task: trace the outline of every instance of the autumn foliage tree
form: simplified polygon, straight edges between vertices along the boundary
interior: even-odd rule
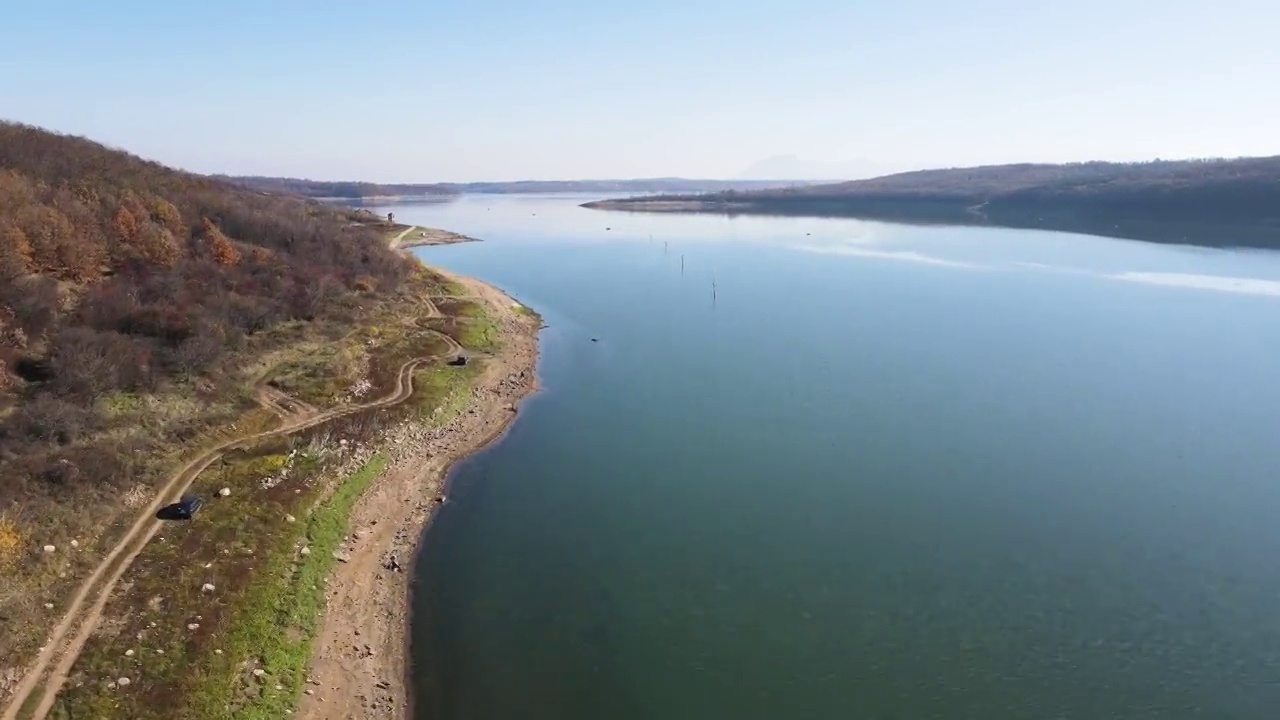
[[[231,266],[238,264],[241,259],[241,255],[231,240],[218,227],[214,222],[207,218],[203,218],[201,233],[203,239],[213,260],[220,265]]]
[[[112,220],[112,228],[118,240],[125,244],[131,244],[137,236],[139,231],[139,223],[137,218],[126,206],[121,206],[116,212]]]
[[[0,280],[10,280],[32,270],[32,248],[24,232],[11,221],[0,221]]]

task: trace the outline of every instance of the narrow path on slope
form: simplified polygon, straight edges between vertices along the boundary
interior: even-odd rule
[[[235,438],[220,443],[191,461],[174,474],[140,513],[133,524],[80,587],[34,663],[16,689],[1,720],[16,720],[21,709],[34,691],[41,687],[40,681],[52,664],[53,669],[43,686],[44,694],[30,720],[44,720],[54,703],[56,696],[88,638],[96,627],[114,586],[162,525],[153,516],[166,500],[176,501],[202,471],[221,458],[225,452],[264,439],[288,435],[354,413],[397,405],[408,399],[413,393],[412,373],[422,364],[451,357],[461,351],[461,346],[442,332],[432,331],[444,339],[451,348],[448,352],[409,360],[399,368],[394,391],[384,398],[362,404],[337,408],[291,422],[273,430]],[[118,563],[105,581],[98,583],[127,549],[129,553]],[[67,635],[78,624],[78,631],[69,643],[63,645]],[[92,594],[96,600],[86,612],[82,607]]]

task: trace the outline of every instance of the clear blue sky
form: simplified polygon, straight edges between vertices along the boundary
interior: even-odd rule
[[[14,0],[6,4],[0,29],[0,116],[89,136],[189,170],[389,181],[658,176],[734,177],[758,160],[784,153],[815,161],[870,160],[887,169],[1004,162],[1280,154],[1280,4],[1273,0],[1081,0],[1047,3],[1024,0],[777,0],[604,2],[568,0],[466,2],[237,0],[215,2]]]

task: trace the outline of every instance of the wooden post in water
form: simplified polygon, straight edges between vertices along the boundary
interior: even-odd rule
[[[683,277],[684,273],[684,257],[682,253],[681,258],[681,274]]]

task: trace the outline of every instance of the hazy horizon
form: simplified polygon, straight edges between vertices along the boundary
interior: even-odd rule
[[[675,177],[717,179],[770,179],[844,179],[917,169],[1023,162],[1125,161],[1280,154],[1269,120],[1280,113],[1280,96],[1267,90],[1280,68],[1280,48],[1270,39],[1280,8],[1260,0],[1242,0],[1228,8],[1202,1],[1176,0],[1151,9],[1148,3],[1087,1],[1046,8],[999,0],[956,5],[935,0],[853,7],[830,0],[803,0],[785,5],[748,0],[727,9],[657,0],[642,13],[562,0],[531,7],[511,2],[429,9],[401,0],[323,8],[294,0],[264,6],[239,0],[213,5],[173,5],[152,0],[134,0],[105,6],[83,2],[20,5],[8,11],[0,39],[8,51],[0,62],[0,116],[98,140],[160,162],[198,172],[380,182],[448,182]]]

